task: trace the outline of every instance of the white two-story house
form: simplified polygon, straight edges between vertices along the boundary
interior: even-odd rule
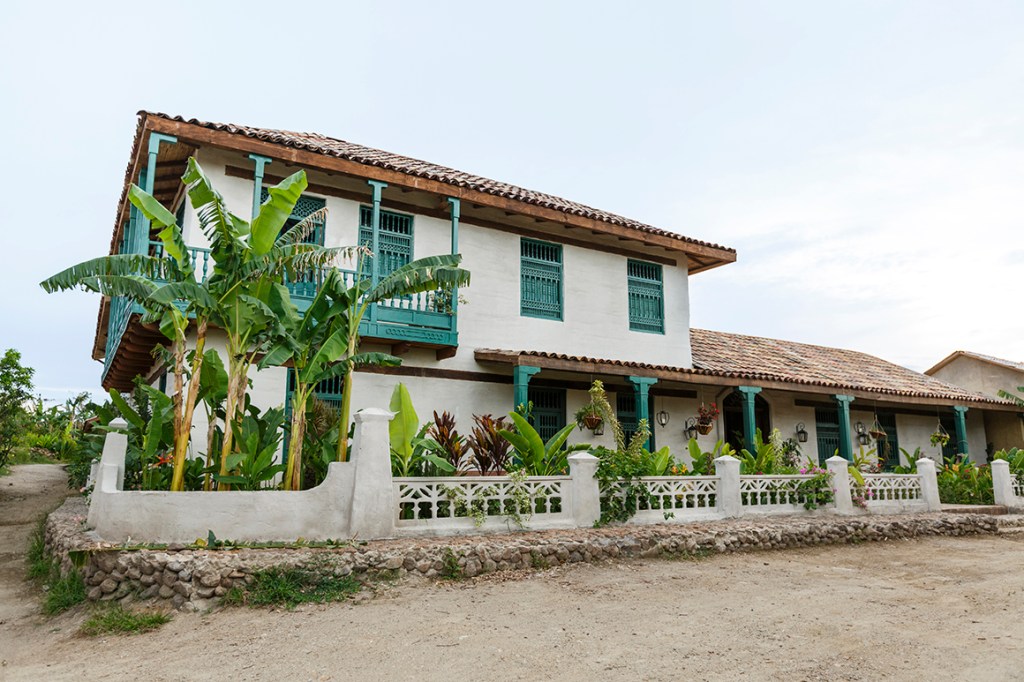
[[[446,410],[454,414],[461,432],[468,433],[474,414],[503,415],[529,400],[540,432],[547,436],[572,419],[593,379],[603,379],[624,424],[647,418],[653,426],[652,445],[684,454],[699,404],[717,403],[723,411],[712,432],[698,438],[708,448],[718,439],[749,443],[754,429],[777,429],[802,443],[805,455],[822,460],[837,451],[850,458],[868,431],[885,431],[881,449],[891,463],[898,462],[900,448],[928,447],[930,435],[941,423],[955,441],[946,451],[983,455],[987,443],[981,411],[1015,412],[1012,404],[971,392],[861,353],[783,341],[690,329],[688,277],[736,261],[736,251],[556,197],[422,161],[318,135],[204,122],[142,112],[125,180],[145,187],[181,217],[184,235],[202,269],[207,245],[179,181],[188,157],[196,157],[235,213],[248,216],[263,198],[267,186],[302,168],[310,183],[293,216],[297,220],[326,205],[329,216],[311,238],[330,247],[378,242],[377,267],[386,271],[417,257],[461,252],[473,283],[449,303],[425,294],[373,307],[362,326],[363,350],[384,350],[402,358],[401,367],[361,369],[354,379],[353,408],[387,406],[395,383],[405,382],[422,417]],[[103,362],[103,386],[127,390],[137,374],[156,384],[165,371],[151,356],[153,345],[166,342],[157,330],[144,327],[130,301],[102,301],[93,356]],[[156,239],[122,194],[110,252],[157,253]],[[288,370],[280,368],[254,372],[251,396],[260,408],[278,406],[288,401]],[[611,435],[577,430],[575,440],[610,445]],[[309,300],[316,284],[293,283],[293,297]],[[326,400],[338,400],[338,386],[321,386],[319,393]]]

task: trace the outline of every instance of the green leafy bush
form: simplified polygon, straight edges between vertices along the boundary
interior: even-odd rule
[[[994,494],[990,467],[986,465],[979,466],[967,459],[947,458],[946,462],[937,475],[940,499],[942,503],[951,504],[976,504],[981,505],[994,504]]]

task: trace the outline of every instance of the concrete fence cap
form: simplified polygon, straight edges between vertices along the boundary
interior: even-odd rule
[[[126,428],[128,425],[126,420],[120,417],[117,417],[109,422],[108,426],[114,428]]]
[[[592,461],[596,462],[600,459],[593,455],[588,452],[583,452],[581,451],[569,456],[567,459],[571,462],[588,462]]]
[[[356,412],[353,418],[355,422],[382,421],[390,421],[397,413],[380,408],[365,408]]]
[[[715,462],[739,462],[738,459],[730,455],[723,455],[718,457],[713,460]]]
[[[850,464],[849,460],[846,459],[838,455],[834,455],[836,456],[831,457],[826,460],[826,463],[839,463]]]

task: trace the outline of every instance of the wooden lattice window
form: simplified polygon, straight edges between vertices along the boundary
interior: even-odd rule
[[[561,245],[553,244],[524,238],[521,242],[521,315],[556,320],[563,320],[563,266]]]
[[[364,273],[369,271],[370,263],[379,262],[377,274],[381,279],[398,268],[411,262],[413,254],[413,216],[381,210],[379,213],[378,252],[369,258],[369,263],[363,266]],[[373,235],[372,206],[360,206],[359,245],[372,249]]]
[[[664,308],[662,270],[662,265],[633,260],[627,262],[629,310],[629,328],[634,331],[657,333],[664,333]]]

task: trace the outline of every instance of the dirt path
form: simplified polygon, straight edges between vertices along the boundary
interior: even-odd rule
[[[40,622],[38,593],[30,584],[25,582],[25,554],[30,536],[41,516],[56,508],[68,494],[67,477],[62,467],[58,465],[40,464],[15,466],[10,476],[0,477],[0,666],[10,658],[8,644],[15,639],[14,633],[32,629]],[[4,678],[2,666],[0,667],[0,679]]]
[[[19,621],[2,679],[19,680],[365,680],[540,679],[762,680],[1024,680],[1024,532],[986,537],[946,538],[711,557],[700,561],[651,560],[562,567],[509,580],[497,577],[432,585],[400,584],[365,602],[301,608],[291,612],[229,609],[207,615],[180,614],[159,632],[125,638],[84,639],[74,633],[83,615],[73,613],[48,621],[30,618]]]

